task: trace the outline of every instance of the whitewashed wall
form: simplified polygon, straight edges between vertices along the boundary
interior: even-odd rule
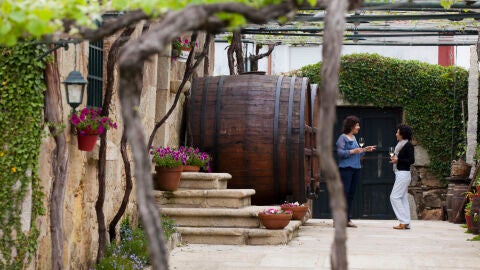
[[[306,65],[313,64],[321,61],[321,46],[297,47],[285,45],[281,45],[276,47],[272,54],[272,74],[276,74],[289,71],[300,68]],[[400,46],[396,47],[392,46],[343,46],[342,55],[357,53],[377,53],[384,56],[406,60],[417,60],[432,64],[438,64],[438,47],[422,46]],[[229,75],[226,49],[227,43],[215,43],[215,60],[214,75]],[[469,59],[470,57],[469,46],[456,46],[454,53],[456,65],[469,69]],[[268,66],[267,57],[259,61],[259,70],[266,71]],[[249,54],[253,52],[253,44],[248,44]]]

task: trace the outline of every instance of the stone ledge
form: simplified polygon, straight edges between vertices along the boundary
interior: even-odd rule
[[[181,178],[179,189],[193,189],[197,190],[216,189],[227,189],[227,181],[233,177],[229,173],[209,173],[187,172],[183,172]]]
[[[239,208],[251,205],[251,196],[255,194],[255,190],[251,189],[230,189],[218,190],[212,189],[210,190],[179,190],[171,192],[163,191],[154,191],[153,193],[156,201],[159,206],[170,205],[174,207],[194,207],[209,208],[213,207],[228,208]]]
[[[172,218],[179,227],[222,227],[245,228],[259,228],[260,223],[257,217],[257,213],[256,208],[248,207],[237,209],[201,208],[164,208],[160,209],[160,212],[167,215]]]
[[[299,221],[290,221],[289,225],[285,228],[281,230],[270,230],[259,228],[206,228],[184,227],[178,227],[177,230],[182,234],[182,238],[186,243],[205,244],[230,245],[275,245],[286,244],[297,235],[301,222]]]
[[[255,206],[248,206],[250,207],[239,208],[241,209],[217,208],[170,208],[168,207],[160,209],[161,212],[170,216],[178,215],[187,216],[220,216],[243,217],[258,217],[258,212],[262,211],[265,207]]]
[[[194,172],[182,172],[181,177],[182,181],[183,179],[204,180],[213,180],[217,179],[222,180],[224,179],[227,180],[232,178],[231,174],[225,173],[212,173]]]

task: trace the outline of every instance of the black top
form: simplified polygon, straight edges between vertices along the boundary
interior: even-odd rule
[[[400,151],[398,155],[398,157],[397,170],[406,171],[410,171],[410,165],[412,165],[415,161],[414,152],[414,148],[410,141],[408,141]]]

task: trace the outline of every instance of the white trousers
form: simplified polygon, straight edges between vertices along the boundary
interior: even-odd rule
[[[411,181],[411,175],[410,171],[395,171],[395,181],[390,197],[391,204],[397,218],[401,224],[410,224],[410,209],[408,201],[408,187]]]

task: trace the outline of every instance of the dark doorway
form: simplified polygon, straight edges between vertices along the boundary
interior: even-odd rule
[[[366,145],[377,145],[377,151],[367,154],[362,161],[362,166],[360,182],[355,195],[352,212],[352,218],[371,219],[394,219],[395,216],[390,204],[389,196],[393,185],[394,177],[392,166],[389,162],[389,157],[388,152],[390,146],[395,146],[396,142],[395,135],[396,127],[401,121],[402,110],[399,108],[372,108],[350,107],[337,107],[337,119],[334,129],[334,145],[341,132],[341,127],[343,119],[349,115],[355,115],[360,118],[360,124],[361,128],[356,140],[362,137],[366,140]],[[314,201],[313,214],[313,218],[331,218],[328,193],[325,182],[321,182],[320,187],[321,191],[319,197]]]

